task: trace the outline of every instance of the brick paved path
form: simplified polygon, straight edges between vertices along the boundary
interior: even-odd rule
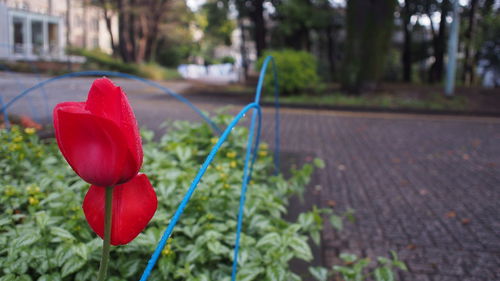
[[[319,156],[326,160],[327,169],[318,173],[316,180],[322,187],[319,197],[323,206],[328,206],[332,199],[340,209],[351,207],[356,210],[357,223],[348,227],[340,236],[327,229],[323,236],[325,240],[324,252],[327,265],[338,261],[334,258],[341,250],[367,256],[387,255],[389,250],[396,250],[409,266],[410,272],[402,275],[402,280],[457,280],[500,280],[500,120],[449,118],[404,117],[396,115],[372,115],[307,112],[297,113],[292,111],[283,115],[283,147],[285,151],[296,151]]]
[[[500,280],[500,119],[484,119],[456,117],[437,117],[373,114],[352,114],[320,111],[282,110],[282,147],[284,154],[294,155],[303,159],[317,155],[325,160],[327,168],[316,172],[312,189],[321,187],[312,199],[324,207],[335,202],[338,211],[350,207],[356,210],[357,222],[338,235],[329,228],[323,232],[324,245],[320,252],[323,263],[332,264],[339,252],[350,252],[368,256],[387,255],[389,250],[396,250],[411,270],[401,276],[403,281],[469,281],[476,280],[487,281]],[[120,81],[128,93],[140,123],[156,129],[166,119],[201,120],[182,104],[135,83]],[[85,79],[72,79],[47,89],[50,94],[50,105],[65,100],[84,97],[90,83]],[[195,96],[188,97],[203,109],[211,111],[223,105],[224,99]],[[273,136],[272,111],[268,108],[264,113],[264,139],[272,144]],[[16,89],[6,78],[2,83],[2,94],[12,96]],[[229,109],[233,114],[242,108],[238,105]],[[187,85],[171,84],[179,90],[185,89]],[[34,97],[34,104],[40,106],[40,100]],[[33,83],[32,79],[24,79],[25,84]],[[19,103],[18,111],[27,110]]]

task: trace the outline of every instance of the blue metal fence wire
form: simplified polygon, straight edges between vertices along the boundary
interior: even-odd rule
[[[34,90],[41,88],[42,95],[46,98],[46,93],[43,87],[47,84],[63,79],[72,77],[91,76],[106,76],[126,78],[142,82],[158,89],[184,103],[192,109],[208,123],[220,137],[217,142],[208,155],[178,207],[146,266],[140,280],[144,281],[148,279],[159,257],[197,186],[222,145],[230,135],[231,131],[248,112],[252,109],[252,117],[249,132],[245,157],[239,208],[238,213],[235,245],[234,250],[231,280],[235,281],[237,274],[239,247],[243,221],[247,187],[252,175],[253,167],[256,159],[261,135],[262,119],[262,110],[260,104],[260,99],[262,92],[267,69],[270,62],[272,67],[274,81],[275,115],[275,153],[274,157],[275,165],[275,172],[278,173],[280,169],[279,155],[280,151],[280,127],[279,104],[279,86],[277,76],[277,69],[273,58],[269,55],[264,61],[263,65],[260,72],[258,84],[256,90],[254,102],[247,105],[236,115],[227,128],[223,131],[205,114],[187,99],[169,89],[149,80],[129,74],[107,71],[91,71],[75,72],[51,78],[41,82],[23,91],[8,102],[4,103],[0,95],[0,104],[1,108],[0,113],[4,115],[6,126],[8,128],[8,117],[7,111],[10,106]]]

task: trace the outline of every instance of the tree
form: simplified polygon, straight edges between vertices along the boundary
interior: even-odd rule
[[[257,56],[260,57],[263,53],[267,46],[266,35],[267,37],[267,30],[265,21],[264,16],[264,0],[235,0],[235,4],[239,14],[243,18],[248,17],[252,23],[253,30],[252,31],[253,37],[256,47]]]
[[[166,14],[166,11],[171,0],[100,0],[99,4],[103,9],[107,28],[112,40],[113,50],[118,52],[124,61],[139,63],[151,60],[156,52],[159,34],[159,27]],[[115,37],[111,28],[111,8],[117,14],[118,18],[119,41],[117,47],[114,39]]]
[[[401,14],[403,25],[403,32],[404,36],[403,51],[402,59],[403,71],[403,80],[406,82],[411,82],[412,70],[412,27],[410,22],[411,18],[415,13],[415,4],[410,0],[405,0],[404,3]]]
[[[444,56],[446,48],[447,37],[446,32],[446,18],[451,8],[450,1],[448,0],[442,0],[439,6],[440,17],[439,28],[438,32],[434,29],[434,24],[432,21],[432,14],[429,13],[428,15],[431,20],[431,29],[433,38],[432,42],[433,44],[433,48],[434,62],[431,67],[429,73],[429,82],[434,83],[441,82],[443,78],[444,68]]]
[[[383,73],[386,57],[391,40],[394,21],[394,12],[396,4],[396,0],[349,0],[347,3],[347,10],[346,27],[347,35],[345,44],[342,79],[342,85],[344,89],[350,92],[355,93],[365,90],[373,90],[376,86],[378,81]]]

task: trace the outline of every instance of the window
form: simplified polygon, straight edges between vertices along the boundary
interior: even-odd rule
[[[31,20],[31,38],[32,50],[33,54],[39,55],[42,54],[43,50],[43,30],[42,21],[37,21],[33,20],[32,22]]]
[[[58,36],[58,24],[56,23],[50,23],[49,21],[48,26],[48,35],[49,51],[52,55],[53,54],[58,51],[58,41],[59,43]]]
[[[26,32],[25,27],[25,21],[23,18],[17,17],[13,17],[13,43],[14,41],[13,48],[13,52],[21,54],[24,53],[25,38],[24,37]]]

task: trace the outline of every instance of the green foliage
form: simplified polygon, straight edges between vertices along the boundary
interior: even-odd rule
[[[423,97],[418,98],[414,97],[408,97],[391,94],[365,95],[356,96],[339,93],[325,95],[317,95],[303,94],[291,96],[287,96],[280,98],[280,102],[287,104],[300,104],[324,106],[341,106],[366,107],[370,107],[402,109],[454,110],[461,111],[474,110],[473,105],[469,104],[467,98],[463,96],[457,96],[452,99],[448,99],[441,93],[428,93]],[[275,97],[269,96],[264,96],[263,100],[267,102],[273,102]]]
[[[32,131],[22,131],[15,126],[11,132],[0,131],[0,203],[0,270],[1,280],[93,280],[97,272],[102,242],[88,227],[80,206],[88,187],[71,169],[60,155],[54,140],[40,141]],[[150,280],[198,281],[205,280],[229,280],[230,275],[238,206],[241,186],[244,149],[248,132],[247,128],[237,127],[205,174],[162,254]],[[286,180],[282,175],[272,176],[273,162],[266,145],[262,145],[254,169],[254,173],[248,189],[239,260],[239,280],[302,280],[289,269],[289,262],[293,257],[310,262],[312,255],[308,242],[310,237],[318,244],[323,221],[321,215],[331,211],[316,209],[300,214],[296,223],[283,220],[291,196],[302,193],[313,171],[311,163],[292,171],[292,176]],[[158,210],[146,229],[131,244],[111,248],[110,280],[137,280],[153,250],[204,159],[217,140],[208,125],[183,122],[174,122],[169,132],[158,141],[153,141],[153,132],[143,131],[144,149],[144,161],[143,170],[150,178],[158,197]],[[223,126],[229,122],[231,116],[220,116],[215,120]]]
[[[280,51],[267,51],[258,61],[256,66],[258,70],[262,67],[264,60],[269,55],[274,57],[277,67],[279,85],[281,94],[287,95],[294,94],[300,91],[307,90],[316,87],[319,81],[319,77],[317,73],[317,63],[315,58],[312,54],[303,51],[287,50],[282,50]],[[268,71],[272,75],[267,75],[264,83],[266,90],[271,91],[271,94],[274,86],[274,79],[271,69],[270,65]]]
[[[180,79],[181,77],[179,73],[178,73],[176,69],[168,68],[163,67],[158,64],[154,63],[144,63],[146,64],[142,64],[138,65],[138,69],[140,74],[140,76],[155,80],[165,80]]]
[[[365,280],[386,281],[392,281],[397,280],[395,273],[397,269],[405,271],[407,270],[405,263],[398,259],[397,254],[393,251],[391,251],[391,259],[384,257],[377,257],[376,262],[372,263],[371,259],[367,258],[358,258],[355,254],[343,253],[339,255],[344,264],[342,265],[335,265],[330,272],[326,268],[320,267],[310,267],[309,270],[312,276],[319,281],[324,281],[328,280],[328,276],[332,276],[340,277],[345,281],[361,281]]]
[[[478,46],[475,47],[479,49],[478,55],[479,59],[483,59],[486,63],[485,68],[493,70],[500,72],[500,54],[499,50],[500,42],[500,17],[498,16],[500,9],[496,8],[491,10],[490,12],[486,14],[480,23],[481,28],[479,32],[478,41]]]
[[[389,0],[376,0],[372,1],[348,1],[346,9],[346,38],[344,46],[344,56],[342,73],[341,78],[343,87],[348,90],[354,92],[358,92],[364,89],[373,89],[383,74],[389,47],[391,42],[391,37],[394,24],[394,12],[397,1]]]
[[[204,32],[205,40],[209,40],[216,44],[223,44],[227,46],[231,46],[231,35],[236,26],[235,22],[229,18],[229,1],[225,0],[210,0],[205,3],[202,7],[202,11],[200,15],[199,24]]]
[[[154,80],[161,80],[176,79],[181,77],[176,70],[165,68],[155,63],[137,64],[123,62],[121,59],[115,58],[97,49],[93,50],[79,49],[74,49],[70,52],[86,57],[87,61],[85,67],[89,69],[96,69],[114,71],[131,74]]]

